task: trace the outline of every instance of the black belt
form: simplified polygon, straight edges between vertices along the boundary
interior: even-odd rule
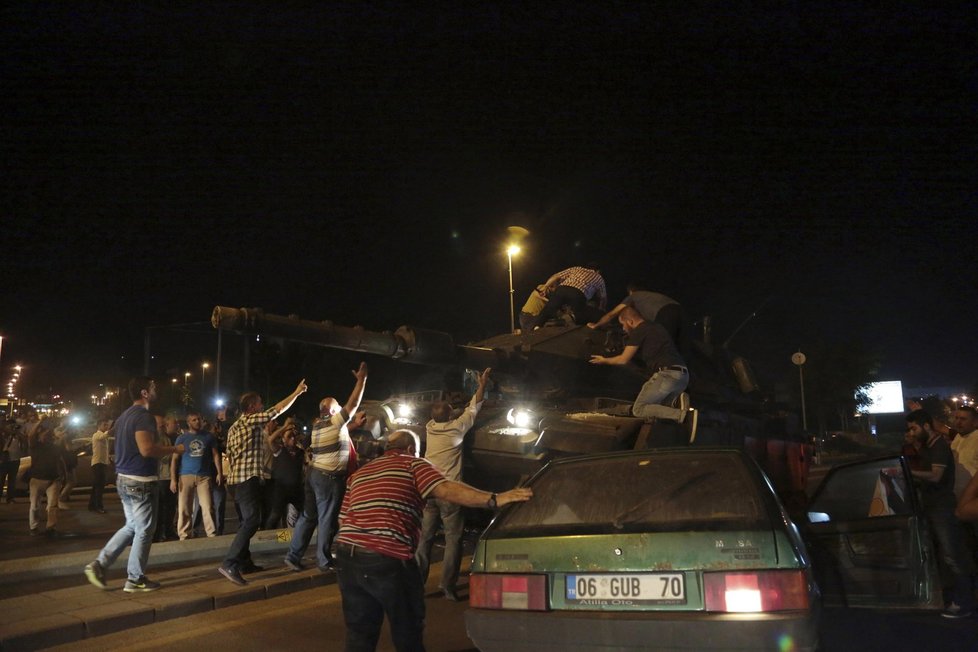
[[[318,468],[314,467],[310,467],[310,471],[315,471],[325,476],[340,479],[346,478],[347,471],[326,471]]]
[[[670,370],[671,371],[677,371],[685,374],[689,372],[686,367],[677,365],[671,365],[669,366],[664,366],[659,368],[658,371]]]
[[[384,555],[359,545],[343,543],[337,543],[337,550],[347,554],[350,556],[364,556],[379,557]]]

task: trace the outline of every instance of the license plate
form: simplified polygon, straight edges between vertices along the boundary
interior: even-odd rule
[[[566,576],[566,601],[578,604],[682,604],[686,603],[685,586],[685,578],[683,573],[646,573],[642,574],[583,574]]]

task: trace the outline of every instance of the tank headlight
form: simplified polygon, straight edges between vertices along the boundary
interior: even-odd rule
[[[80,425],[82,422],[82,417],[77,415],[76,415],[71,418],[71,423],[76,426]]]
[[[507,416],[507,420],[510,424],[520,428],[529,428],[533,421],[533,415],[531,411],[520,408],[509,409]]]
[[[405,403],[398,404],[398,416],[402,418],[407,418],[413,416],[413,406],[409,404]]]

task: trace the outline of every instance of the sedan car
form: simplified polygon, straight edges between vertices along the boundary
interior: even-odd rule
[[[763,472],[742,450],[693,447],[574,457],[552,462],[530,480],[534,498],[503,510],[480,537],[472,563],[469,589],[470,607],[465,616],[468,635],[480,650],[508,652],[551,650],[814,650],[818,644],[819,592],[804,543]]]

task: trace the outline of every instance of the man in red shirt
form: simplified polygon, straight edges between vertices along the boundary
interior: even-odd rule
[[[418,544],[425,501],[431,497],[469,507],[497,508],[513,502],[521,502],[532,498],[532,489],[517,488],[498,494],[479,490],[463,483],[448,480],[428,461],[418,457],[419,442],[415,433],[399,429],[389,435],[384,455],[367,464],[352,476],[340,512],[340,526],[337,536],[337,569],[346,626],[346,652],[374,651],[376,647],[385,613],[390,622],[392,640],[397,650],[423,650],[423,632],[425,611],[423,582],[414,554]]]

